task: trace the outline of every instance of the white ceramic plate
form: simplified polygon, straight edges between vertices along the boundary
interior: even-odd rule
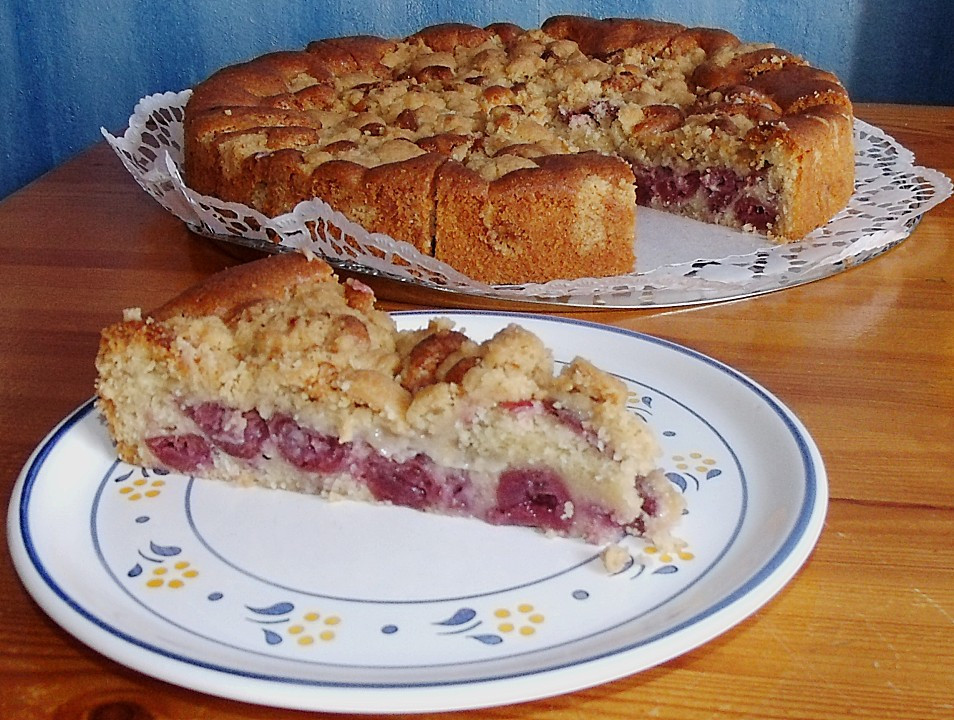
[[[608,575],[593,547],[520,528],[492,527],[466,519],[443,518],[400,508],[327,501],[291,493],[237,488],[120,464],[90,402],[71,414],[38,447],[19,478],[10,506],[8,532],[15,565],[31,595],[54,620],[84,643],[124,665],[176,684],[216,695],[273,706],[340,712],[420,712],[485,707],[562,694],[635,673],[693,649],[736,624],[767,602],[799,570],[818,538],[827,506],[827,480],[817,448],[797,418],[766,390],[736,371],[699,353],[655,338],[579,321],[505,313],[442,312],[480,339],[517,320],[553,348],[558,363],[582,353],[626,381],[632,392],[631,410],[647,419],[664,441],[662,465],[689,503],[680,532],[688,546],[671,556],[630,540],[635,563],[623,573]],[[397,313],[401,327],[421,326],[438,313]]]

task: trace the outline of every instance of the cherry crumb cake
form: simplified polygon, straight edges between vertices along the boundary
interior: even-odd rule
[[[149,314],[129,309],[122,321],[104,329],[97,361],[97,404],[124,462],[228,481],[476,518],[495,525],[518,525],[594,543],[613,542],[628,533],[664,543],[683,510],[683,499],[657,466],[658,442],[645,422],[627,410],[625,384],[577,358],[555,373],[552,356],[537,336],[513,324],[479,344],[441,319],[420,330],[398,331],[389,315],[375,308],[372,290],[353,279],[340,284],[325,262],[296,253],[271,257],[223,271]]]
[[[846,204],[854,188],[853,107],[839,79],[787,51],[766,44],[744,42],[726,31],[648,20],[556,16],[531,31],[500,22],[483,28],[460,24],[434,25],[400,41],[362,35],[315,41],[301,51],[276,52],[219,71],[193,89],[184,118],[184,171],[188,184],[198,192],[246,204],[271,217],[290,211],[300,202],[317,196],[369,231],[385,233],[447,263],[476,280],[494,283],[536,282],[559,278],[610,276],[634,271],[635,203],[710,222],[764,233],[776,241],[792,241],[825,223]]]

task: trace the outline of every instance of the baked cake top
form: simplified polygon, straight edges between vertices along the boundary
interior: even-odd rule
[[[235,159],[225,167],[240,168],[244,158],[293,150],[301,154],[304,172],[335,159],[370,167],[401,161],[433,151],[455,158],[490,181],[520,168],[535,167],[535,156],[591,150],[619,153],[635,163],[644,157],[674,166],[683,163],[686,143],[706,155],[700,161],[750,172],[770,163],[774,147],[809,147],[830,121],[851,114],[849,95],[834,75],[813,67],[795,55],[769,45],[743,42],[728,32],[646,20],[601,20],[559,15],[532,31],[501,23],[482,28],[453,23],[428,28],[400,41],[364,36],[315,41],[302,51],[279,52],[221,70],[196,88],[187,108],[187,135],[215,145],[222,157]]]

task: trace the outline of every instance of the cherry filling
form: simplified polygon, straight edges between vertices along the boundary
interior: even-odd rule
[[[439,507],[448,511],[467,512],[472,510],[472,487],[470,479],[465,471],[438,467],[427,455],[419,454],[403,462],[388,458],[378,453],[372,453],[355,464],[354,471],[357,477],[363,481],[376,499],[420,510],[429,507]]]
[[[699,172],[693,171],[686,173],[677,173],[669,168],[661,167],[654,171],[650,186],[650,192],[662,204],[666,206],[683,204],[695,196],[701,185],[701,177]]]
[[[738,221],[744,225],[748,225],[759,231],[765,231],[774,224],[777,214],[777,208],[749,196],[744,196],[735,202],[734,209]]]
[[[734,216],[738,224],[750,226],[763,233],[775,223],[778,213],[777,205],[771,201],[758,198],[749,189],[762,178],[757,174],[744,178],[728,168],[708,168],[701,172],[694,170],[679,172],[667,167],[633,166],[636,183],[637,204],[675,209],[699,202],[713,217]]]
[[[526,400],[512,401],[505,401],[498,404],[500,408],[516,412],[535,409],[538,405],[535,400],[527,399]]]
[[[726,168],[708,168],[701,174],[700,181],[705,193],[707,207],[711,212],[718,213],[724,212],[731,204],[743,186],[742,179],[734,172]]]
[[[352,443],[339,443],[338,439],[301,426],[290,417],[285,415],[277,415],[268,420],[268,429],[282,457],[297,468],[308,471],[329,473],[340,472],[347,469],[351,458]]]
[[[149,437],[145,443],[163,466],[184,473],[197,472],[212,464],[216,450],[247,460],[276,450],[284,460],[303,471],[322,474],[349,473],[368,488],[374,499],[419,510],[433,507],[457,513],[477,515],[494,524],[529,526],[566,533],[573,527],[576,535],[602,537],[614,528],[620,529],[605,509],[594,506],[574,506],[569,492],[558,472],[542,467],[513,467],[500,473],[494,497],[478,501],[476,487],[467,470],[441,467],[423,453],[402,461],[387,456],[363,442],[346,442],[301,425],[288,415],[275,415],[265,422],[256,410],[242,412],[212,403],[202,403],[183,409],[205,435],[193,433]],[[513,412],[545,413],[595,443],[595,435],[576,413],[547,401],[525,400],[500,405]],[[644,512],[654,516],[658,503],[648,487],[641,487],[645,497]],[[633,527],[639,529],[641,521],[637,520]]]
[[[640,517],[636,518],[629,526],[637,535],[641,535],[645,534],[646,527],[645,522],[645,517],[658,517],[661,513],[661,509],[659,499],[646,478],[641,477],[637,479],[636,486],[643,500]]]
[[[508,469],[500,474],[496,495],[496,507],[491,511],[489,520],[497,524],[507,524],[538,527],[560,531],[566,531],[572,523],[569,492],[555,472],[539,468]]]
[[[356,468],[357,474],[365,483],[376,499],[421,510],[426,507],[438,505],[441,494],[432,463],[426,456],[420,454],[402,463],[378,454],[372,454]]]
[[[187,434],[157,436],[144,439],[145,443],[162,464],[174,470],[185,473],[194,472],[212,463],[212,451],[210,445],[202,436],[192,433]]]
[[[258,455],[269,434],[267,425],[255,409],[242,413],[214,403],[202,403],[185,408],[185,412],[199,427],[212,443],[230,455],[244,459],[249,459]]]
[[[303,426],[287,415],[276,415],[265,422],[255,409],[244,413],[213,403],[201,403],[183,409],[206,436],[193,433],[151,437],[145,442],[162,464],[180,472],[192,472],[212,463],[212,446],[238,458],[249,459],[262,453],[269,438],[283,459],[298,468],[308,472],[331,474],[350,471],[367,486],[376,499],[418,509],[439,505],[448,509],[465,510],[470,506],[470,482],[466,472],[439,468],[425,455],[420,454],[404,462],[393,460],[363,444],[343,443],[334,437]]]

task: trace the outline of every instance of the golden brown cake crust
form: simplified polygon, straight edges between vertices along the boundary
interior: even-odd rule
[[[630,48],[637,48],[655,54],[662,52],[685,29],[683,25],[653,20],[613,18],[603,20],[580,16],[564,15],[550,18],[542,24],[541,29],[555,37],[572,40],[577,43],[584,54],[597,57],[607,57],[618,51]]]
[[[541,200],[543,187],[556,191],[554,162],[544,158],[598,152],[618,159],[612,173],[621,178],[631,166],[639,203],[709,221],[760,231],[779,241],[794,240],[828,221],[847,201],[853,189],[854,160],[852,103],[837,77],[780,48],[744,42],[727,31],[651,20],[563,15],[550,18],[534,31],[501,22],[482,28],[455,22],[429,27],[401,40],[362,36],[316,40],[300,51],[276,52],[217,72],[195,88],[185,111],[185,179],[198,192],[249,205],[272,217],[290,211],[300,202],[318,196],[367,230],[388,234],[484,282],[523,282],[632,272],[635,256],[621,239],[635,221],[612,202],[613,233],[605,223],[598,236],[606,243],[603,253],[579,253],[594,222],[569,222],[569,206],[591,206],[610,196],[596,181],[608,171],[603,163],[592,172],[593,183],[577,183],[577,199],[553,196],[540,213],[495,213],[515,198]],[[555,234],[543,216],[573,231]]]
[[[187,317],[214,316],[227,320],[245,308],[269,299],[278,300],[288,296],[291,290],[300,283],[321,282],[337,283],[331,268],[325,262],[317,259],[310,259],[299,253],[285,253],[270,259],[268,263],[250,263],[234,266],[201,281],[161,306],[150,312],[148,316],[160,322],[176,316]]]
[[[436,257],[453,265],[464,273],[494,283],[544,282],[555,277],[571,277],[575,268],[586,267],[593,276],[619,274],[620,260],[625,268],[633,264],[632,238],[634,234],[632,176],[627,166],[596,152],[574,155],[549,155],[536,158],[536,168],[514,171],[495,181],[487,181],[455,161],[443,165],[437,179],[438,203]],[[579,199],[596,193],[596,199],[588,208]],[[602,184],[599,191],[583,192],[582,185]],[[577,241],[581,236],[591,240],[587,245]],[[583,231],[576,230],[576,225],[587,223]]]

